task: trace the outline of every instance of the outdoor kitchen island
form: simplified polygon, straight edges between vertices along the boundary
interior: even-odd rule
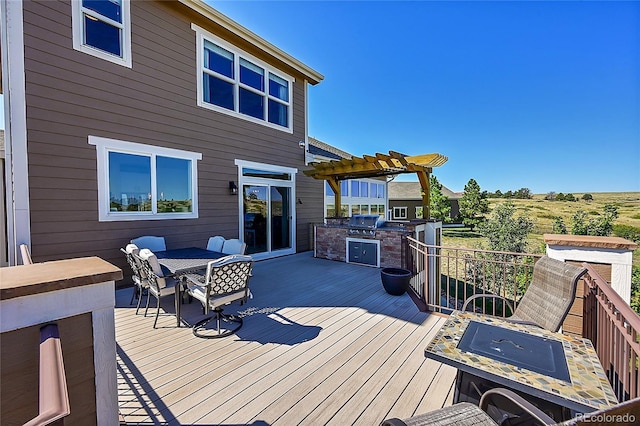
[[[376,215],[355,215],[351,217],[326,218],[326,224],[315,225],[315,257],[344,262],[362,264],[377,267],[404,267],[407,253],[405,241],[406,236],[412,236],[422,240],[427,220],[397,221],[387,221]]]

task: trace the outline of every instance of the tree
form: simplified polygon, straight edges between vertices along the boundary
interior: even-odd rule
[[[585,193],[581,198],[584,200],[588,202],[593,200],[593,196],[591,194],[587,193]]]
[[[515,192],[514,197],[518,199],[531,199],[533,196],[530,189],[528,188],[520,188]]]
[[[508,191],[504,193],[503,198],[505,198],[509,199],[513,198],[513,192],[510,190],[508,190]]]
[[[494,196],[496,198],[502,198],[503,194],[502,195],[501,189],[500,191],[499,189],[495,191]]]
[[[562,193],[558,193],[556,196],[555,200],[558,201],[565,201],[565,195]]]
[[[446,222],[450,222],[451,220],[450,214],[451,208],[450,202],[442,192],[442,186],[434,175],[430,175],[430,212],[431,218],[437,219]]]
[[[618,214],[617,207],[611,204],[606,204],[604,207],[604,213],[596,219],[592,219],[589,224],[589,235],[600,236],[610,236],[613,230],[613,222],[618,218]]]
[[[533,228],[533,222],[526,216],[513,217],[516,209],[512,202],[506,202],[496,205],[488,219],[483,224],[479,226],[479,232],[488,239],[489,250],[494,251],[502,251],[523,253],[526,252],[527,238],[528,234]]]
[[[556,234],[566,234],[568,233],[567,228],[562,218],[563,217],[558,216],[554,218],[553,231]]]
[[[607,236],[611,235],[613,228],[613,223],[618,216],[617,207],[607,203],[604,207],[604,213],[596,218],[592,218],[587,221],[587,214],[582,210],[576,211],[572,218],[572,234],[577,235]]]
[[[485,214],[489,212],[489,204],[486,196],[486,192],[481,192],[479,184],[474,179],[470,179],[464,188],[464,192],[460,200],[459,200],[460,212],[464,224],[468,226],[473,230],[475,226],[481,223],[485,220]]]
[[[631,292],[631,296],[630,305],[636,313],[640,314],[640,265],[632,265]]]
[[[565,201],[569,201],[572,202],[576,201],[576,199],[573,195],[572,193],[569,193],[565,195]]]
[[[572,217],[572,221],[571,232],[574,235],[588,235],[588,230],[586,221],[587,215],[583,210],[577,210]]]
[[[552,191],[552,192],[547,193],[546,197],[545,195],[545,200],[554,201],[556,198],[556,193]]]
[[[477,286],[483,287],[487,291],[497,294],[506,294],[510,297],[515,295],[514,293],[522,294],[526,285],[530,278],[522,269],[517,267],[512,263],[515,255],[510,253],[525,253],[527,249],[527,238],[529,233],[533,228],[533,222],[526,216],[513,217],[516,209],[514,204],[510,201],[496,205],[488,219],[479,226],[480,233],[488,240],[488,251],[479,253],[476,258],[468,259],[465,267],[468,281],[475,282]],[[486,268],[486,264],[505,263],[504,269]],[[513,288],[513,282],[517,282],[517,288]]]

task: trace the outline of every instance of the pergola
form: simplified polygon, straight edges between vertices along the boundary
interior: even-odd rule
[[[409,156],[389,150],[389,154],[376,153],[375,156],[366,155],[349,159],[333,160],[328,162],[310,163],[313,169],[304,171],[305,175],[318,179],[326,180],[334,192],[335,196],[336,216],[341,216],[341,200],[340,181],[351,179],[390,176],[408,173],[416,173],[423,191],[422,198],[424,217],[429,219],[430,189],[429,176],[433,168],[442,165],[449,159],[445,156],[437,153]]]

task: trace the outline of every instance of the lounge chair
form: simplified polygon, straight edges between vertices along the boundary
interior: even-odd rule
[[[513,315],[507,319],[514,322],[535,325],[554,332],[559,330],[574,301],[576,292],[577,282],[586,272],[586,268],[573,265],[544,256],[534,264],[532,280],[528,288],[517,305],[515,312],[508,301],[502,296],[491,294],[478,294],[470,297],[465,301],[462,310],[466,311],[469,304],[479,298],[498,298],[504,300],[511,308]]]
[[[479,407],[469,403],[465,402],[408,418],[404,419],[392,418],[382,421],[381,426],[443,426],[447,425],[458,426],[494,426],[504,424],[543,425],[561,425],[565,426],[614,424],[616,422],[597,421],[604,418],[616,419],[618,415],[621,419],[626,418],[626,424],[636,424],[640,418],[640,398],[633,399],[610,407],[589,413],[582,414],[571,419],[559,423],[518,395],[508,389],[496,388],[485,392],[480,401]],[[507,408],[510,413],[517,413],[506,418],[503,408]]]

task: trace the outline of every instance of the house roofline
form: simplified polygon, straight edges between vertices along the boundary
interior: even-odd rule
[[[328,152],[336,155],[341,158],[350,159],[354,156],[347,152],[325,142],[321,141],[315,137],[309,136],[308,138],[309,144],[317,147]]]
[[[293,57],[233,20],[223,14],[201,0],[178,0],[183,4],[214,22],[224,27],[242,39],[252,44],[266,53],[283,62],[303,74],[310,84],[315,85],[325,78],[322,74]]]

